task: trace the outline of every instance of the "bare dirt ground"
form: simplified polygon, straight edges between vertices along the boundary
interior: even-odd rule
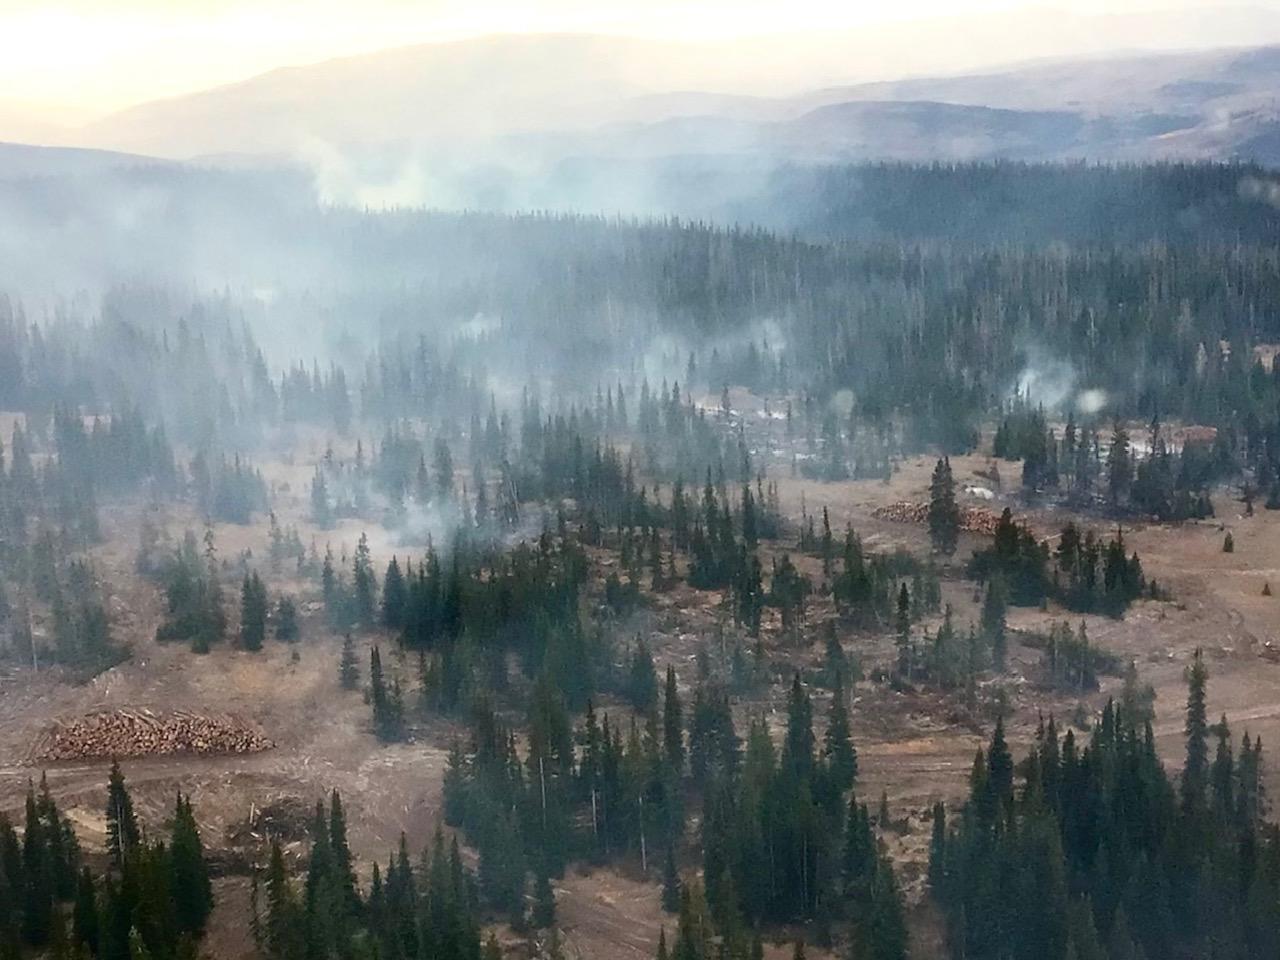
[[[310,805],[336,787],[347,801],[352,844],[366,872],[374,857],[385,860],[403,830],[414,850],[422,849],[440,822],[440,787],[448,746],[462,731],[440,720],[418,727],[413,743],[381,747],[368,731],[368,709],[359,692],[341,692],[336,681],[340,641],[322,622],[315,584],[273,574],[270,587],[295,592],[301,601],[302,639],[293,647],[270,641],[260,654],[241,652],[229,641],[204,657],[153,641],[163,599],[133,571],[140,505],[102,511],[106,540],[94,559],[109,584],[115,635],[132,645],[133,658],[81,686],[65,682],[52,671],[9,668],[0,677],[0,810],[18,814],[28,781],[42,772],[28,763],[33,746],[54,722],[110,707],[233,714],[248,719],[278,744],[275,749],[249,756],[207,757],[177,756],[129,761],[123,766],[148,829],[162,830],[177,789],[192,794],[207,844],[216,852],[254,857],[231,841],[253,809],[280,800]],[[1210,709],[1228,714],[1236,741],[1246,727],[1268,744],[1280,742],[1280,599],[1261,595],[1266,581],[1280,594],[1280,512],[1240,517],[1240,504],[1223,494],[1214,500],[1220,520],[1174,526],[1149,525],[1126,530],[1126,540],[1174,599],[1136,603],[1123,621],[1084,617],[1094,643],[1137,664],[1143,680],[1155,685],[1159,746],[1170,764],[1181,762],[1182,673],[1194,649],[1202,646],[1210,666]],[[859,793],[875,808],[883,791],[895,826],[883,831],[913,902],[920,898],[931,803],[962,798],[974,752],[989,737],[992,714],[959,710],[956,698],[922,691],[899,693],[866,680],[853,690],[853,722],[860,760]],[[647,880],[630,864],[616,870],[571,868],[556,886],[569,955],[630,960],[653,956],[660,928],[673,920],[660,911],[656,869]],[[871,512],[892,501],[925,498],[934,460],[922,457],[904,463],[889,484],[877,480],[826,483],[779,476],[783,509],[791,519],[828,507],[836,536],[851,522],[870,550],[928,550],[925,527],[875,519]],[[266,468],[280,522],[298,526],[303,542],[350,556],[361,531],[367,528],[377,565],[406,548],[375,525],[345,521],[332,531],[317,531],[305,521],[307,483],[323,443],[303,437],[295,460]],[[694,651],[724,619],[712,597],[682,586],[659,598],[636,624],[649,632],[660,668],[674,662],[684,687],[692,686]],[[1068,720],[1081,704],[1092,714],[1119,688],[1119,678],[1104,678],[1102,691],[1081,697],[1046,693],[1021,679],[1034,674],[1039,652],[1014,644],[1008,677],[984,682],[984,697],[1003,688],[1015,753],[1031,739],[1041,712]],[[107,763],[85,762],[48,767],[49,785],[90,848],[101,848]],[[220,901],[208,947],[210,956],[236,958],[254,955],[243,920],[249,886],[241,868],[217,879]],[[978,614],[972,585],[959,578],[959,565],[985,538],[965,533],[956,556],[944,569],[943,591],[961,630]],[[227,561],[230,593],[241,554],[266,557],[266,524],[215,527],[218,554]],[[1026,511],[1005,496],[1017,487],[1017,465],[1000,463],[1006,493],[968,502],[1027,515],[1039,536],[1053,535],[1068,517],[1052,509]],[[840,633],[846,649],[859,655],[867,673],[894,655],[888,625],[882,633]],[[823,655],[818,642],[798,647],[780,639],[772,620],[766,627],[773,662],[815,666]],[[753,713],[783,723],[785,687],[780,683],[737,705],[743,723]],[[1032,631],[1069,615],[1053,610],[1011,610],[1011,628]],[[993,486],[975,473],[989,466],[986,456],[952,458],[959,486]],[[173,509],[163,522],[170,538],[203,528],[195,516]],[[830,616],[830,601],[816,597],[809,607],[811,624]],[[1266,767],[1271,795],[1280,795],[1280,762]],[[936,940],[922,935],[914,955],[936,956]],[[926,908],[916,906],[917,930],[931,930]],[[392,667],[411,680],[414,665],[391,658]],[[1235,553],[1221,552],[1225,528],[1234,534]],[[826,713],[825,693],[815,690],[815,716]],[[816,560],[796,558],[807,573],[821,575]],[[367,663],[369,637],[359,640],[362,671]],[[770,946],[771,959],[789,948]]]

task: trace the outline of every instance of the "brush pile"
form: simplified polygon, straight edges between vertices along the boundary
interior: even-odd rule
[[[872,515],[878,519],[907,523],[925,523],[928,519],[929,504],[906,501],[900,501],[875,509]],[[960,530],[991,536],[995,533],[1001,514],[981,507],[960,506]],[[1019,521],[1019,526],[1026,526],[1024,522]]]
[[[158,715],[146,710],[117,710],[99,712],[71,721],[57,724],[38,746],[31,759],[36,762],[54,762],[95,758],[124,758],[189,753],[213,755],[254,753],[272,748],[274,743],[253,727],[230,715],[206,716],[182,712]]]

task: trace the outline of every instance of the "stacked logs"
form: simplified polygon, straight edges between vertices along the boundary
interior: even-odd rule
[[[923,523],[928,521],[929,504],[906,501],[900,501],[875,509],[872,515],[878,519],[909,523]],[[960,506],[960,530],[991,536],[995,533],[1001,514],[981,507]],[[1026,526],[1025,522],[1019,521],[1019,526]]]
[[[275,744],[252,727],[232,716],[206,716],[182,712],[158,715],[146,710],[116,710],[99,712],[71,721],[57,724],[35,752],[32,759],[37,762],[53,762],[94,758],[124,758],[184,753],[205,754],[241,754],[258,752],[272,748]]]

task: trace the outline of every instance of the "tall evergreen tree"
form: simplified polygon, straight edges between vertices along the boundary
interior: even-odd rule
[[[678,776],[683,775],[685,755],[683,728],[683,711],[674,668],[669,665],[667,669],[664,695],[663,718],[663,739],[664,757],[669,768]]]
[[[177,927],[180,932],[197,938],[203,934],[213,906],[213,892],[201,838],[189,800],[179,792],[176,801],[169,852],[170,872],[170,888]]]
[[[954,480],[949,459],[945,457],[937,461],[931,480],[928,514],[928,527],[934,549],[948,557],[956,551],[960,527],[960,512],[956,501]]]

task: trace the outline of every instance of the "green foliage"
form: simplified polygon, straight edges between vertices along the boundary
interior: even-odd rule
[[[1117,958],[1200,955],[1203,944],[1234,944],[1234,956],[1269,956],[1280,930],[1280,849],[1275,828],[1262,822],[1258,804],[1260,746],[1245,736],[1239,758],[1234,757],[1225,721],[1217,726],[1218,752],[1210,764],[1204,703],[1206,674],[1198,653],[1190,669],[1186,724],[1187,754],[1180,782],[1175,786],[1157,755],[1149,719],[1134,727],[1135,709],[1108,704],[1085,747],[1079,747],[1071,730],[1061,737],[1052,719],[1040,728],[1029,757],[1017,767],[1024,783],[1014,790],[1012,761],[998,724],[988,752],[976,758],[968,803],[954,818],[935,806],[929,877],[931,893],[944,911],[952,957]]]
[[[935,550],[947,556],[952,555],[956,550],[960,528],[960,514],[955,495],[955,485],[949,458],[938,459],[931,479],[928,512],[928,525],[930,537]]]
[[[266,588],[255,570],[244,576],[241,592],[240,645],[244,650],[254,652],[261,650],[265,638],[268,613],[268,598]]]

